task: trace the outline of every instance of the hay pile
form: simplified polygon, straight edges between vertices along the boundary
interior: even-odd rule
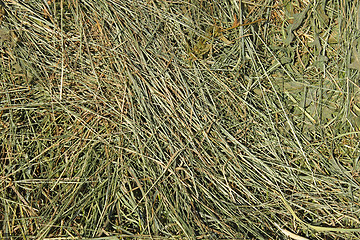
[[[23,239],[113,239],[182,238],[211,239],[228,238],[251,239],[281,239],[305,237],[311,239],[359,239],[360,155],[359,133],[360,121],[360,90],[359,86],[360,56],[360,6],[358,1],[294,1],[182,0],[178,1],[146,0],[50,0],[6,0],[0,4],[0,234],[0,238]]]

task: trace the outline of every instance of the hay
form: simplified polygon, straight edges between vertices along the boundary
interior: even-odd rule
[[[176,238],[215,239],[284,239],[295,236],[299,239],[359,239],[359,180],[359,127],[360,123],[359,56],[360,9],[358,1],[214,1],[189,0],[183,1],[77,0],[27,1],[7,0],[0,4],[0,76],[0,199],[0,238],[23,239],[160,239]]]

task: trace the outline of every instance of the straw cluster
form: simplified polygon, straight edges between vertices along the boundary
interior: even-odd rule
[[[360,57],[360,6],[358,1],[312,1],[178,0],[48,0],[4,0],[0,5],[0,239],[166,239],[170,238],[193,239],[359,239],[360,187],[359,163],[360,91],[359,85]]]

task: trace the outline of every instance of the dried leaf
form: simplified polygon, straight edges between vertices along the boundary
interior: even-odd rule
[[[360,60],[359,62],[360,57],[359,52],[354,48],[356,47],[352,47],[352,61],[348,67],[351,69],[354,69],[360,71]]]
[[[357,19],[356,23],[358,23],[356,25],[358,30],[360,30],[360,5],[357,11]]]
[[[326,27],[327,26],[329,22],[329,18],[325,11],[326,5],[326,0],[322,0],[322,2],[318,5],[317,10],[316,8],[319,17],[320,23],[322,27]]]
[[[234,22],[231,28],[235,28],[240,25],[240,24],[236,16],[236,14],[234,14]]]
[[[221,35],[220,39],[224,42],[229,45],[233,43],[233,42],[229,40],[223,35]]]
[[[309,5],[308,7],[301,12],[302,13],[294,14],[294,22],[287,27],[287,36],[285,40],[284,41],[285,44],[288,45],[291,43],[294,37],[293,31],[300,27],[302,23],[306,16],[306,14],[309,8]]]

